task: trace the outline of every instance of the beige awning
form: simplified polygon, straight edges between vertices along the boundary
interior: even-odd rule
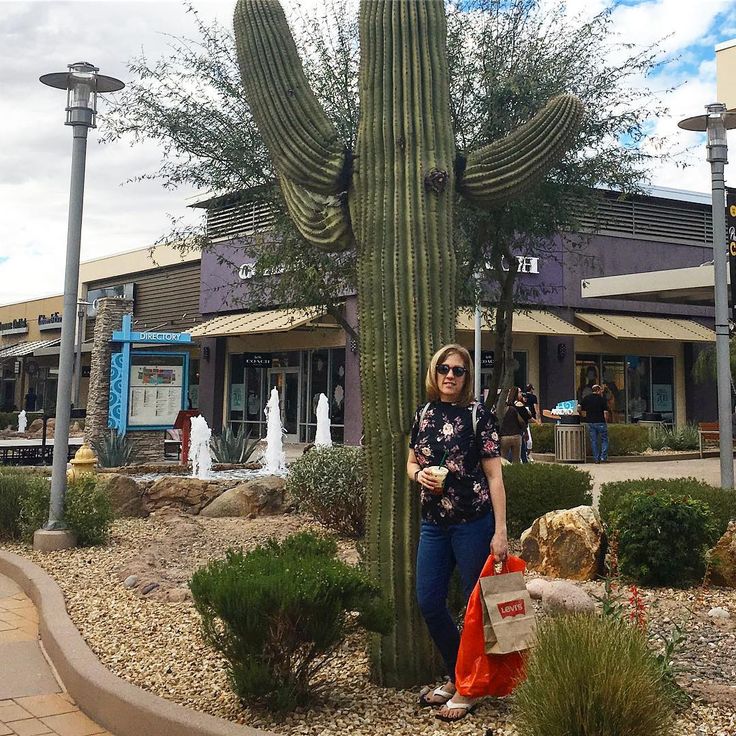
[[[284,332],[309,325],[316,326],[315,322],[325,316],[327,311],[323,308],[317,308],[310,310],[288,310],[284,309],[232,314],[216,317],[194,327],[189,331],[192,337],[211,337],[260,334],[279,332]],[[335,325],[319,325],[323,327]]]
[[[715,332],[691,320],[659,317],[652,317],[595,313],[575,313],[576,317],[608,335],[617,339],[631,339],[664,340],[687,342],[715,342]]]
[[[529,310],[525,311],[515,310],[512,326],[512,333],[519,334],[551,335],[584,336],[588,334],[583,330],[548,312],[540,310]],[[474,312],[463,309],[459,311],[456,323],[456,329],[460,331],[474,331]],[[494,320],[494,310],[483,310],[482,329],[487,330]]]

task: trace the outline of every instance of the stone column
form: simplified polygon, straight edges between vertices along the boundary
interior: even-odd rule
[[[101,298],[98,302],[98,310],[95,322],[85,425],[85,441],[93,444],[108,433],[108,418],[110,383],[111,340],[113,331],[122,329],[122,315],[133,312],[133,301],[129,299],[115,298]]]

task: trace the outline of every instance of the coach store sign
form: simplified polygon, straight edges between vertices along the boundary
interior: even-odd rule
[[[44,314],[38,314],[38,326],[40,331],[57,330],[61,330],[62,317],[59,312],[55,312],[48,317]]]
[[[27,319],[23,318],[6,321],[8,322],[0,322],[0,336],[24,334],[28,333],[28,328]]]

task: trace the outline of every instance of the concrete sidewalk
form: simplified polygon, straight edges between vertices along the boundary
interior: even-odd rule
[[[40,645],[37,612],[33,603],[10,578],[0,574],[0,736],[33,736],[42,735],[73,736],[112,735],[81,712],[55,676],[45,657]]]
[[[593,463],[576,464],[575,466],[590,473],[593,479],[593,491],[594,503],[597,504],[602,483],[625,480],[647,478],[675,478],[694,477],[716,487],[720,485],[720,461],[718,457],[711,458],[684,460],[672,460],[652,462],[621,462],[597,464]]]

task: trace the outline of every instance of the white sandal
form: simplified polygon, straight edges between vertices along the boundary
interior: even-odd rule
[[[426,686],[420,691],[419,698],[419,704],[423,707],[438,707],[446,704],[453,697],[454,693],[450,693],[441,686],[430,692],[430,687]],[[426,698],[430,693],[432,697],[444,698],[444,700],[436,701],[431,701]]]
[[[451,717],[438,712],[434,717],[444,722],[452,723],[463,719],[472,713],[480,702],[480,698],[477,698],[468,703],[456,702],[451,698],[445,702],[443,707],[449,710],[461,710],[465,712],[456,717]]]

